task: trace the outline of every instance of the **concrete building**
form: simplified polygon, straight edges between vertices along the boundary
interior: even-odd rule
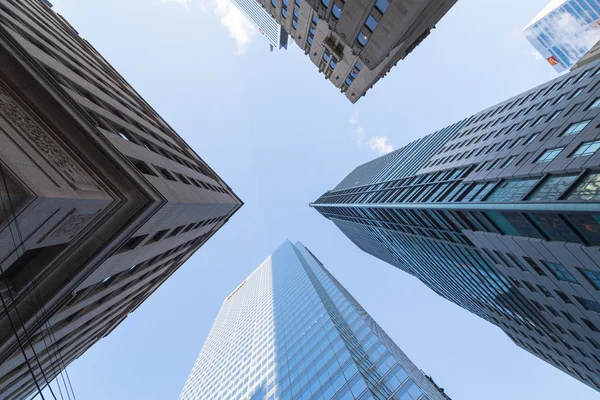
[[[375,0],[347,2],[343,0],[259,0],[262,5],[291,36],[298,45],[318,68],[353,104],[388,73],[393,66],[409,54],[426,38],[437,23],[456,2],[456,0],[430,0],[410,3],[385,0]]]
[[[523,29],[524,35],[540,54],[558,72],[566,71],[579,61],[600,39],[600,0],[553,0]]]
[[[255,0],[232,0],[232,3],[238,7],[238,8],[269,42],[272,49],[287,49],[290,39],[288,34],[278,22]]]
[[[227,221],[242,203],[227,185],[135,91],[86,40],[80,38],[72,26],[41,0],[1,0],[0,6],[0,210],[0,398],[5,399],[23,399],[47,384],[71,362],[114,329],[149,296]]]
[[[596,390],[600,388],[600,150],[600,62],[596,61],[411,143],[396,151],[358,167],[336,186],[311,205],[329,219],[359,248],[415,276],[438,294],[501,328],[515,343]]]
[[[312,253],[300,243],[293,244],[287,241],[266,260],[226,298],[181,394],[180,400],[263,399],[357,399],[450,400],[441,389],[420,371],[360,305],[326,269]]]

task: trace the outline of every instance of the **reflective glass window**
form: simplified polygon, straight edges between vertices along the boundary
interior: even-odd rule
[[[600,175],[599,171],[594,173],[591,173],[584,178],[583,181],[576,186],[567,197],[567,200],[571,200],[594,201],[600,200]]]
[[[548,201],[557,200],[560,195],[574,182],[578,175],[563,175],[561,176],[552,176],[544,181],[535,191],[532,196],[530,196],[528,200],[535,201]]]
[[[562,147],[560,148],[551,149],[547,150],[540,155],[536,161],[536,163],[550,162],[551,161],[557,157],[563,149]]]
[[[539,180],[540,179],[516,179],[502,182],[492,193],[486,200],[489,202],[503,202],[520,201]]]
[[[564,281],[572,283],[578,284],[577,280],[568,271],[565,267],[560,264],[546,261],[542,261],[542,262],[558,280]]]
[[[563,136],[567,136],[576,134],[580,132],[589,124],[591,120],[585,120],[587,121],[583,121],[570,125],[568,129],[561,135]]]
[[[600,290],[600,271],[592,271],[587,269],[581,268],[577,269],[588,281],[596,290]]]
[[[600,150],[600,141],[596,141],[592,142],[585,142],[580,145],[571,155],[571,157],[577,157],[593,155],[599,148]]]
[[[373,32],[377,26],[378,25],[378,21],[371,15],[370,14],[365,23],[365,24],[369,30],[370,29]]]

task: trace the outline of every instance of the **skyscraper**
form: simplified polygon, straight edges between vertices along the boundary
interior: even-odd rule
[[[320,197],[312,206],[329,219],[359,248],[415,276],[438,294],[500,327],[518,345],[595,389],[600,388],[600,151],[600,62],[596,61],[411,143],[396,151],[358,167],[334,188]]]
[[[450,400],[443,392],[413,364],[359,304],[306,248],[300,243],[293,244],[287,241],[261,264],[245,281],[226,298],[181,394],[180,400],[236,399],[271,400],[300,399],[355,399]]]
[[[263,35],[267,38],[273,48],[280,49],[287,49],[289,40],[289,35],[283,28],[260,4],[257,0],[231,0],[237,6],[248,19],[259,31]]]
[[[579,61],[600,39],[600,0],[552,0],[523,30],[526,38],[557,72],[564,72]]]
[[[386,0],[369,0],[364,2],[335,0],[257,0],[291,36],[298,45],[325,76],[353,103],[363,96],[377,81],[385,76],[397,62],[409,55],[429,34],[438,22],[456,2],[456,0],[430,0],[410,3]]]
[[[68,23],[41,0],[1,0],[0,6],[0,233],[0,398],[5,399],[22,399],[46,385],[72,361],[113,330],[150,295],[226,222],[242,203],[227,185],[135,91],[86,40],[82,39]]]

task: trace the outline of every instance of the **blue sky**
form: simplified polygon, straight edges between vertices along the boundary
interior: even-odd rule
[[[67,369],[78,399],[177,399],[224,298],[264,259],[286,239],[301,240],[347,288],[419,367],[432,375],[454,400],[509,399],[598,399],[598,393],[516,346],[497,328],[437,296],[416,279],[360,251],[329,222],[307,206],[358,165],[492,105],[557,76],[551,68],[532,54],[533,49],[519,32],[546,4],[548,0],[460,0],[422,44],[354,106],[324,78],[298,48],[270,53],[267,41],[236,14],[226,0],[54,0],[55,10],[66,17],[231,186],[246,204],[210,241],[108,337],[103,339]]]

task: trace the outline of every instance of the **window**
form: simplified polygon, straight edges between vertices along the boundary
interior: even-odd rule
[[[390,0],[377,0],[375,6],[382,14],[385,13],[388,8],[390,4]]]
[[[364,33],[364,31],[361,31],[358,36],[357,39],[358,44],[364,47],[367,43],[368,42],[368,38]]]
[[[589,311],[593,311],[597,313],[600,313],[600,304],[594,301],[575,296],[575,298],[585,309]]]
[[[587,269],[579,268],[579,271],[588,281],[596,290],[600,290],[600,271],[592,271]]]
[[[577,89],[571,96],[570,99],[572,99],[576,97],[583,92],[585,88],[581,88]]]
[[[554,102],[553,104],[555,105],[559,103],[566,98],[567,95],[565,94],[563,94],[557,98]]]
[[[331,57],[331,59],[329,63],[329,66],[332,70],[335,69],[335,68],[337,64],[337,59],[335,57]]]
[[[320,0],[321,4],[326,8],[328,8],[330,3],[330,0]]]
[[[568,195],[567,200],[578,200],[589,201],[593,200],[595,201],[600,200],[600,173],[591,173],[586,176],[584,180],[575,187],[572,192]]]
[[[563,292],[558,290],[555,290],[555,292],[565,303],[569,304],[573,304],[573,303],[569,297]]]
[[[508,158],[507,158],[505,162],[501,165],[501,168],[505,168],[509,166],[515,161],[516,157],[517,156],[512,156]]]
[[[582,131],[590,122],[590,120],[585,120],[587,121],[583,121],[570,125],[569,128],[560,136],[567,136],[576,134]]]
[[[538,157],[535,162],[538,163],[550,162],[550,161],[554,160],[563,149],[562,147],[560,148],[551,149],[547,150]]]
[[[600,98],[597,98],[588,108],[587,110],[595,109],[599,107],[600,107]]]
[[[520,201],[539,180],[540,179],[516,179],[505,181],[493,191],[491,195],[485,200],[489,202],[499,202]]]
[[[300,7],[302,0],[295,0],[295,3],[298,7],[299,5]]]
[[[316,24],[314,25],[318,24],[319,19],[318,19],[317,15],[313,15],[312,19],[312,23]]]
[[[323,55],[323,61],[328,62],[330,58],[330,54],[328,50],[326,49],[325,48]]]
[[[600,141],[596,141],[592,142],[585,142],[580,145],[571,155],[571,157],[577,157],[593,155],[599,148],[600,150]]]
[[[271,3],[273,7],[276,7],[276,0],[271,0]]]
[[[531,126],[533,127],[537,125],[545,119],[546,115],[541,115],[543,116],[540,116],[533,122]]]
[[[565,281],[570,283],[579,284],[575,278],[568,271],[565,267],[557,263],[543,261],[543,263],[546,267],[558,280]]]
[[[528,200],[535,201],[548,201],[557,200],[560,195],[574,182],[578,175],[563,175],[561,176],[552,176],[544,181],[540,186]]]
[[[370,14],[365,23],[365,26],[372,32],[374,31],[378,24],[378,21],[371,15]]]
[[[558,110],[551,114],[551,115],[547,122],[550,122],[557,118],[558,116],[562,111],[563,110]]]
[[[539,135],[539,133],[535,133],[528,138],[527,139],[523,144],[523,145],[527,145],[535,140]]]
[[[332,8],[331,13],[335,19],[339,19],[341,15],[342,11],[340,7],[335,4],[334,4]]]

